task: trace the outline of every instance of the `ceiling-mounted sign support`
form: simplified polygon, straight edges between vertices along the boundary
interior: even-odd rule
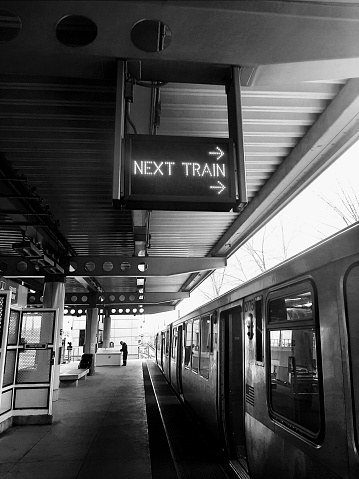
[[[226,80],[229,132],[229,138],[193,137],[158,135],[126,134],[124,127],[124,101],[126,86],[126,63],[118,61],[116,120],[116,131],[113,191],[113,202],[115,207],[136,210],[170,210],[227,211],[241,207],[246,203],[246,197],[240,83],[238,67],[231,67],[231,78]]]
[[[123,162],[123,145],[124,135],[125,113],[125,101],[124,97],[125,83],[125,78],[126,62],[119,60],[117,64],[117,82],[116,93],[115,126],[114,158],[113,167],[113,196],[114,204],[123,197],[124,187]]]
[[[229,130],[229,136],[234,142],[236,164],[235,165],[235,169],[238,187],[238,206],[243,207],[247,202],[247,195],[245,175],[244,150],[243,136],[242,119],[241,91],[240,78],[240,67],[232,67],[232,77],[226,89],[227,97],[228,122]]]

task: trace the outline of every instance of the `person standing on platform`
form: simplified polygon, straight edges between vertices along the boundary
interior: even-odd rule
[[[127,357],[128,351],[127,344],[125,342],[121,341],[120,342],[122,349],[119,351],[123,352],[123,366],[126,366],[127,361]]]

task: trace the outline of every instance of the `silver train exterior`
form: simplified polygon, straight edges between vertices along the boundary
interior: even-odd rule
[[[244,285],[203,306],[171,324],[156,336],[156,360],[163,373],[181,399],[198,417],[212,441],[216,442],[225,453],[232,468],[242,478],[260,479],[267,478],[359,479],[359,224],[348,228]]]

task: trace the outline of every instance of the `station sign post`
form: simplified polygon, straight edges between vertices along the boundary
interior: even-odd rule
[[[138,210],[228,211],[232,209],[236,211],[242,210],[247,203],[242,120],[240,68],[237,66],[227,67],[216,76],[215,84],[226,85],[229,138],[192,137],[133,134],[126,134],[125,93],[127,62],[119,59],[117,73],[114,158],[112,199],[114,208]],[[192,84],[198,80],[198,71],[194,70]],[[166,81],[178,81],[174,75]],[[142,80],[149,81],[155,80],[145,76]],[[189,75],[186,81],[191,81]]]
[[[210,138],[139,135],[125,135],[124,172],[124,196],[121,201],[125,208],[132,209],[194,210],[219,211],[228,211],[236,206],[238,196],[233,146],[233,140],[225,138]]]

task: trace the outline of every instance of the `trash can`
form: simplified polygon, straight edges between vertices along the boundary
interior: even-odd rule
[[[86,353],[82,355],[78,368],[81,369],[89,369],[89,375],[92,375],[93,373],[93,365],[94,355],[92,354]]]

